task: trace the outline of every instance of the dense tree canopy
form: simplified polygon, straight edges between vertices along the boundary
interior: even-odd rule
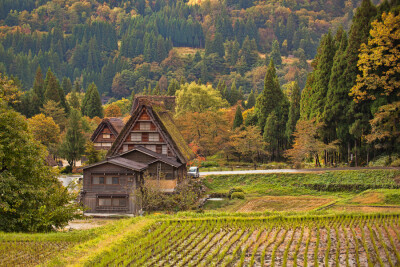
[[[66,225],[68,221],[76,217],[77,204],[72,201],[74,197],[68,193],[67,189],[64,189],[49,166],[44,162],[48,152],[33,136],[28,128],[28,124],[23,116],[7,107],[4,101],[0,99],[0,212],[0,231],[27,231],[31,232],[50,231],[55,227],[61,227]]]

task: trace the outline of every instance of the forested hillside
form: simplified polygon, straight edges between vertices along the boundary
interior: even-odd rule
[[[213,156],[231,161],[263,162],[289,160],[297,164],[313,157],[317,166],[322,162],[326,165],[348,164],[365,165],[378,156],[387,155],[384,166],[396,161],[399,150],[399,73],[398,69],[399,47],[399,3],[395,0],[378,4],[370,1],[251,1],[243,0],[183,2],[179,1],[77,1],[73,0],[41,1],[2,1],[0,36],[0,72],[9,77],[14,85],[23,90],[10,105],[30,119],[31,124],[39,129],[44,117],[51,119],[58,130],[48,131],[56,135],[50,140],[41,140],[52,154],[69,159],[71,166],[84,152],[84,144],[102,116],[124,116],[128,113],[132,98],[135,94],[176,96],[175,118],[186,140],[200,159]],[[64,145],[57,145],[62,138]],[[3,76],[4,84],[9,81]],[[69,146],[72,141],[76,147]]]
[[[340,25],[347,29],[359,1],[265,1],[255,2],[246,0],[221,2],[204,0],[200,5],[178,1],[126,1],[64,0],[50,1],[25,0],[11,1],[7,0],[0,2],[0,72],[19,79],[24,90],[32,89],[38,66],[44,74],[50,68],[60,83],[78,83],[84,92],[93,81],[98,88],[101,96],[121,98],[130,95],[132,91],[138,93],[149,87],[154,88],[158,82],[161,93],[165,93],[172,80],[189,82],[201,79],[202,83],[212,83],[215,88],[219,81],[224,81],[229,89],[233,81],[246,94],[262,90],[266,68],[271,57],[278,67],[277,72],[281,85],[298,80],[300,87],[304,86],[309,67],[306,60],[314,57],[321,36]],[[181,53],[180,47],[191,47],[190,53]],[[24,115],[33,116],[35,112],[31,110],[23,110]],[[34,97],[30,93],[25,102]],[[63,88],[67,95],[70,89]]]

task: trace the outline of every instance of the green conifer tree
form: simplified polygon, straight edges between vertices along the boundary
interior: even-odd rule
[[[233,130],[241,126],[242,126],[243,122],[243,118],[241,109],[239,105],[238,105],[236,109],[235,117],[234,119],[233,126]]]
[[[37,104],[41,108],[44,102],[45,85],[42,72],[40,66],[38,66],[35,77],[33,85],[33,91],[36,95],[37,96],[39,101]]]
[[[66,95],[70,93],[72,90],[72,84],[70,78],[68,78],[64,76],[62,80],[62,89],[64,90],[64,94]]]
[[[267,71],[264,81],[264,89],[260,95],[257,98],[255,106],[255,113],[257,114],[258,122],[258,126],[263,130],[265,125],[266,120],[270,113],[280,105],[282,100],[284,97],[283,93],[280,87],[278,79],[276,75],[276,70],[272,59],[269,65]]]
[[[60,103],[61,99],[60,98],[59,88],[60,86],[57,79],[51,71],[50,67],[47,72],[45,81],[46,89],[44,96],[45,102],[52,100],[56,102],[56,103]]]
[[[282,60],[281,55],[279,43],[277,40],[274,40],[273,45],[272,43],[272,48],[270,57],[273,61],[276,66],[280,66],[282,64]],[[270,62],[266,62],[267,65]]]
[[[91,118],[96,117],[96,116],[102,118],[103,116],[103,109],[99,93],[95,84],[93,83],[91,84],[90,84],[83,100],[81,109],[82,111],[82,115],[87,116]]]
[[[264,128],[263,139],[267,144],[267,151],[268,149],[271,157],[271,160],[274,160],[276,155],[278,154],[279,144],[279,127],[278,118],[274,110],[268,115]]]
[[[75,166],[76,161],[82,156],[85,150],[85,141],[82,128],[81,116],[79,110],[72,109],[70,113],[67,130],[65,137],[61,145],[60,149],[60,153],[68,162],[70,166]]]
[[[301,96],[300,87],[299,87],[297,82],[294,82],[290,85],[292,86],[291,90],[290,103],[288,118],[286,125],[286,136],[290,143],[292,139],[292,135],[295,130],[297,121],[299,120],[300,116],[300,104]]]
[[[247,99],[246,106],[247,109],[249,109],[255,106],[256,100],[255,95],[253,91],[253,89],[252,89]]]

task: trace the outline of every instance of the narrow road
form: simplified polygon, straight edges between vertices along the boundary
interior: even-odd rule
[[[329,171],[352,170],[372,170],[387,169],[400,170],[400,168],[398,167],[343,167],[341,168],[325,168],[303,169],[279,169],[257,170],[249,170],[227,171],[218,171],[204,172],[200,172],[200,176],[215,175],[225,175],[246,174],[257,174],[280,173],[308,173],[325,171]]]

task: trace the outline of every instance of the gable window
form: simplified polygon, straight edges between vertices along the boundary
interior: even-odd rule
[[[150,133],[149,136],[149,141],[158,142],[159,142],[160,138],[159,139],[159,134],[157,133]]]
[[[123,145],[123,152],[127,152],[129,147],[127,146],[129,145]]]
[[[102,143],[102,146],[105,147],[111,147],[112,145],[112,143]]]
[[[109,185],[118,185],[119,183],[119,177],[107,177],[106,180],[106,184]]]
[[[93,177],[92,180],[92,184],[104,184],[104,177]]]
[[[150,127],[151,123],[149,122],[140,122],[140,130],[150,130]]]
[[[167,145],[162,145],[162,154],[167,155]]]
[[[104,139],[110,139],[111,137],[111,135],[107,133],[104,133],[103,136]]]
[[[94,143],[94,146],[97,147],[101,147],[102,145],[102,143]]]
[[[132,133],[131,136],[131,141],[139,142],[142,141],[142,137],[141,133]]]
[[[156,145],[156,152],[160,154],[162,153],[162,145]]]

